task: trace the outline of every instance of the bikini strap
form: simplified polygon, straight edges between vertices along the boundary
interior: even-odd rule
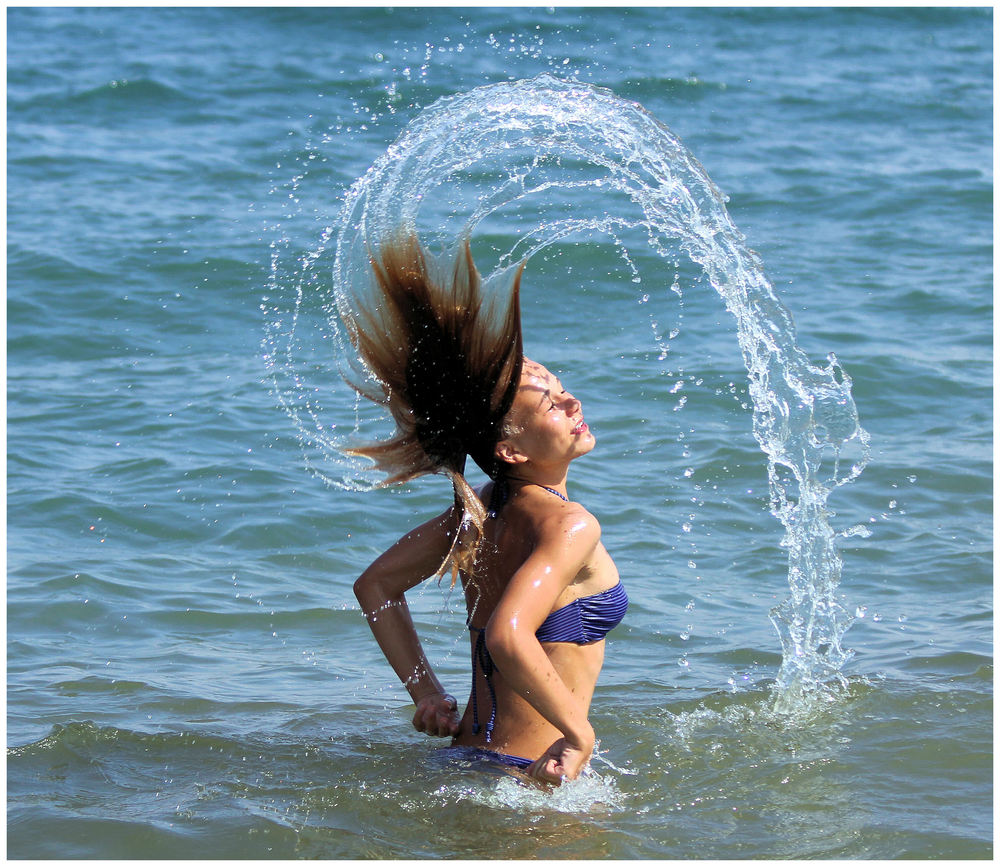
[[[479,628],[469,625],[469,630],[478,633],[472,653],[472,683],[470,700],[473,711],[473,734],[478,734],[481,730],[478,715],[478,706],[476,689],[477,673],[477,666],[481,667],[490,693],[491,703],[491,714],[485,730],[485,741],[490,744],[495,722],[497,707],[496,694],[492,679],[495,666],[485,644],[485,628]]]
[[[496,518],[509,497],[509,486],[505,478],[502,477],[494,482],[487,511],[487,516],[491,518]],[[536,483],[529,483],[537,486],[556,496],[565,502],[569,502],[569,498],[558,491],[550,487]]]
[[[539,484],[536,486],[540,487],[549,492],[566,502],[569,502],[569,498],[558,491],[554,489],[544,485]]]

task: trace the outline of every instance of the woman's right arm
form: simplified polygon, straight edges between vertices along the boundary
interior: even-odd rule
[[[413,722],[417,729],[436,736],[450,736],[458,732],[459,720],[456,700],[445,692],[427,660],[415,629],[405,598],[405,592],[435,573],[449,553],[457,522],[454,509],[450,509],[405,535],[370,565],[354,584],[354,591],[376,640],[387,660],[400,678],[417,707]]]

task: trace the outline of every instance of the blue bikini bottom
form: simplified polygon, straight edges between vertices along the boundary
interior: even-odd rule
[[[515,768],[519,770],[525,770],[533,764],[534,760],[513,755],[504,754],[482,748],[469,746],[450,746],[436,751],[441,758],[463,760],[473,762],[487,762]]]

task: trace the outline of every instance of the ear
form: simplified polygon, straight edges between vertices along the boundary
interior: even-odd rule
[[[528,457],[519,451],[515,445],[509,440],[501,440],[496,445],[494,451],[495,457],[501,462],[513,465],[517,464],[521,464],[527,461]]]

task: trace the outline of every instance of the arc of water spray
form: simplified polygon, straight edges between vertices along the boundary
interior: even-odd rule
[[[869,437],[860,425],[849,378],[832,354],[824,368],[811,364],[798,346],[791,316],[776,295],[760,260],[728,217],[724,197],[680,140],[640,105],[620,99],[608,90],[544,75],[534,79],[487,86],[440,100],[422,112],[348,193],[339,219],[332,296],[325,308],[342,364],[358,373],[350,346],[337,324],[338,314],[352,304],[350,289],[367,283],[368,252],[402,225],[417,226],[419,212],[439,189],[496,160],[506,171],[478,176],[477,196],[451,240],[469,235],[482,220],[504,206],[530,195],[549,195],[580,187],[599,187],[604,201],[636,204],[643,215],[556,216],[524,232],[486,280],[499,279],[513,264],[573,232],[588,230],[612,232],[623,226],[645,228],[650,246],[662,257],[671,253],[667,241],[674,241],[702,269],[736,321],[739,344],[748,373],[754,435],[767,457],[771,510],[785,528],[782,544],[788,550],[790,598],[770,612],[784,649],[776,686],[775,709],[792,711],[814,696],[831,697],[845,681],[840,669],[850,656],[840,643],[852,619],[836,599],[842,564],[826,505],[830,492],[858,476],[870,457]],[[842,447],[852,440],[861,456],[843,471],[840,459]],[[562,161],[587,171],[558,173]],[[363,468],[352,464],[345,477],[359,477]],[[821,479],[821,470],[833,459],[830,474]],[[321,434],[323,446],[337,442]]]

